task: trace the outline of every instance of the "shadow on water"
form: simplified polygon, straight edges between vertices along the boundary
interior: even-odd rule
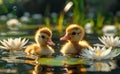
[[[56,52],[58,52],[53,55],[54,58],[40,58],[38,61],[38,63],[35,62],[34,57],[32,58],[26,57],[23,51],[17,51],[17,54],[13,55],[8,55],[9,51],[4,50],[0,50],[0,74],[102,74],[114,74],[112,73],[119,74],[120,72],[120,59],[114,60],[95,61],[85,59],[77,58],[66,58],[59,55],[59,49],[61,48],[62,42],[60,43],[58,43],[59,37],[53,37],[53,41],[57,44],[57,47],[54,47]],[[26,37],[31,39],[31,42],[29,43],[33,42],[33,38],[34,32],[30,30],[33,30],[31,29],[24,32],[20,31],[19,35],[17,32],[16,34],[12,32],[13,33],[9,32],[5,33],[6,32],[0,33],[0,39],[4,39],[10,37]],[[97,36],[95,35],[86,35],[86,39],[92,44],[98,42]],[[4,51],[4,55],[3,53]]]

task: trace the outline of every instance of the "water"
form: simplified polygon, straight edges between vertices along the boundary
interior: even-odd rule
[[[38,63],[34,62],[36,61],[33,59],[37,57],[32,57],[30,58],[25,56],[24,52],[22,51],[20,51],[14,52],[18,54],[14,54],[8,55],[9,51],[4,50],[0,50],[0,74],[102,74],[111,74],[115,73],[116,74],[120,74],[120,62],[119,57],[114,60],[95,61],[89,60],[78,58],[68,58],[61,56],[60,55],[59,50],[61,46],[62,42],[59,43],[59,37],[55,37],[54,35],[53,40],[57,45],[58,46],[54,47],[56,52],[53,56],[53,58],[44,58],[40,58]],[[1,30],[0,34],[0,38],[1,40],[10,37],[23,37],[30,38],[30,42],[28,43],[34,42],[33,38],[34,33],[34,29],[30,28],[29,29],[17,31],[18,32],[8,31],[7,29],[5,30]],[[86,35],[86,38],[90,43],[94,43],[99,42],[96,37],[98,36],[94,35]],[[44,63],[46,63],[47,64],[42,64]],[[5,52],[4,53],[4,54],[1,53]],[[47,61],[47,62],[45,61],[46,59]],[[40,60],[42,59],[42,61]],[[40,62],[41,64],[39,64]]]
[[[100,62],[95,62],[91,63],[90,60],[87,64],[83,64],[69,65],[65,65],[61,66],[55,65],[51,66],[53,65],[43,65],[37,64],[34,62],[35,61],[31,59],[27,60],[28,59],[24,60],[19,58],[20,59],[12,60],[10,62],[10,58],[9,57],[9,61],[0,60],[0,74],[4,74],[2,73],[9,74],[9,73],[16,74],[82,74],[80,73],[88,74],[92,73],[93,74],[93,73],[97,74],[101,73],[106,74],[112,74],[114,73],[119,74],[120,72],[120,68],[119,70],[118,63],[120,62],[116,62],[115,60],[108,60]]]

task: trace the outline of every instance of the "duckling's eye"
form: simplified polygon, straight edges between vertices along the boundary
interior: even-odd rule
[[[46,37],[42,35],[41,38],[45,39],[44,38]]]
[[[72,32],[72,35],[76,35],[76,32]]]

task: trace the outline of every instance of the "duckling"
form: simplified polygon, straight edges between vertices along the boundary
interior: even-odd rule
[[[25,52],[28,56],[33,55],[46,56],[50,56],[54,53],[54,49],[50,46],[54,46],[56,44],[50,39],[52,38],[52,34],[51,30],[46,27],[42,28],[41,28],[36,31],[35,36],[35,42],[37,43],[34,43],[28,46],[25,50]]]
[[[83,40],[85,33],[84,29],[80,26],[76,24],[72,24],[67,27],[65,36],[61,37],[60,40],[63,41],[69,41],[65,44],[64,44],[60,51],[64,56],[69,55],[74,55],[79,54],[82,50],[83,47],[89,47],[90,45],[86,42],[88,41]]]

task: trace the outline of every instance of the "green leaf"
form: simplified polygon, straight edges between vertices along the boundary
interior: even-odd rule
[[[42,65],[55,66],[63,66],[67,64],[68,65],[73,65],[80,64],[84,64],[84,61],[82,59],[78,58],[39,58],[38,61],[38,63]]]

